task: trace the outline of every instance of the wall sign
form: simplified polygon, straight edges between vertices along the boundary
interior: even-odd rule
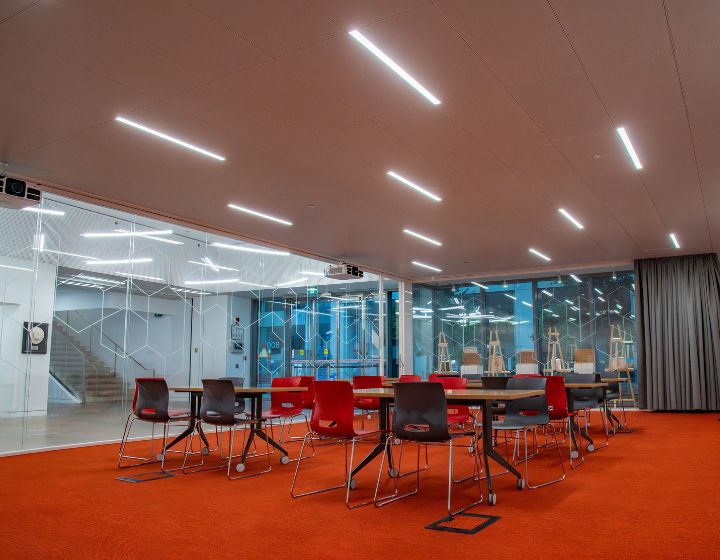
[[[47,354],[47,343],[49,328],[49,323],[38,323],[24,322],[22,346],[22,353],[29,354]]]

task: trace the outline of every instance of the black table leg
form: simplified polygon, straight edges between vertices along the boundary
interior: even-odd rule
[[[364,468],[375,458],[384,452],[390,428],[389,422],[390,414],[389,412],[391,403],[391,399],[380,399],[379,416],[379,423],[381,431],[379,441],[360,463],[352,471],[351,477],[355,477],[356,474]],[[393,470],[393,462],[391,451],[388,455],[388,469]]]
[[[182,433],[177,436],[163,449],[163,453],[187,437],[189,437],[198,426],[198,422],[200,406],[201,393],[191,393],[190,408],[190,417],[188,426]],[[199,430],[204,443],[209,447],[208,441],[201,427]]]
[[[251,430],[251,434],[248,440],[248,444],[250,443],[253,436],[255,436],[265,441],[270,445],[278,450],[284,456],[289,456],[288,451],[262,429],[262,394],[253,395],[253,405],[251,408],[251,420],[253,420],[253,426]]]

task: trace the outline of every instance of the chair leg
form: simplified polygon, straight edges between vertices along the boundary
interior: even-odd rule
[[[343,488],[347,486],[348,473],[347,454],[347,448],[346,441],[342,439],[345,449],[344,448],[345,461],[345,473],[344,482],[338,485],[320,489],[308,491],[303,493],[295,494],[294,492],[299,472],[301,463],[309,458],[304,458],[304,450],[306,445],[312,438],[314,434],[309,432],[304,436],[300,452],[300,456],[302,459],[297,461],[290,492],[292,498],[297,498],[322,493]]]
[[[355,488],[355,481],[352,477],[354,454],[357,441],[357,438],[352,438],[351,452],[350,457],[350,462],[347,475],[346,492],[345,501],[347,509],[354,509],[376,503],[378,499],[377,497],[378,485],[376,485],[375,494],[372,499],[350,505],[350,491]],[[381,477],[388,449],[389,437],[386,441],[383,452],[378,477],[378,484]]]
[[[375,502],[376,507],[381,507],[386,505],[409,497],[415,495],[419,492],[420,484],[420,472],[424,469],[420,469],[420,448],[421,444],[417,442],[417,456],[416,469],[407,473],[408,474],[416,473],[416,478],[415,489],[402,495],[398,495],[397,477],[395,478],[394,483],[395,487],[393,496],[386,499],[379,499]],[[398,466],[398,471],[400,468],[401,457]],[[389,445],[389,438],[385,445]],[[427,452],[427,445],[426,450]],[[377,486],[376,491],[377,493]]]
[[[557,435],[554,426],[548,425],[551,427],[555,446],[560,460],[562,473],[561,477],[535,485],[531,485],[529,479],[529,466],[528,468],[529,461],[526,461],[525,467],[526,481],[527,487],[530,489],[534,489],[559,482],[566,478],[566,473],[562,456],[557,438]],[[527,451],[527,436],[525,436],[525,447]]]
[[[159,455],[154,455],[154,444],[155,438],[151,435],[150,442],[150,457],[143,457],[128,455],[124,454],[125,448],[130,435],[132,426],[137,418],[132,412],[127,418],[121,440],[121,444],[118,456],[117,468],[128,468],[160,462]],[[134,463],[126,465],[122,464],[123,459],[133,459],[139,461]]]

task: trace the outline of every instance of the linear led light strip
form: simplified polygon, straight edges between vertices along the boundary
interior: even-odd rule
[[[215,269],[222,270],[233,271],[237,272],[239,270],[234,268],[226,267],[213,263],[215,268]],[[206,267],[211,268],[213,267],[206,262],[201,262],[190,260],[189,259],[188,263],[195,264]]]
[[[140,258],[136,259],[127,259],[105,260],[94,260],[86,261],[86,265],[105,265],[128,264],[136,264],[152,262],[154,260],[151,258]]]
[[[437,272],[442,272],[442,270],[441,269],[421,262],[415,261],[411,261],[414,265],[431,270]]]
[[[529,248],[529,252],[533,254],[546,261],[551,261],[551,258],[547,256],[533,248]]]
[[[170,244],[174,244],[176,245],[181,244],[185,244],[183,242],[175,240],[162,238],[155,235],[147,234],[143,234],[139,236],[141,237],[158,241]],[[132,233],[127,230],[123,229],[116,229],[115,232],[120,233]]]
[[[87,238],[107,238],[130,237],[144,237],[155,236],[170,235],[174,232],[170,230],[147,231],[143,232],[120,230],[117,230],[112,232],[90,232],[82,233],[81,236]]]
[[[99,260],[98,258],[89,256],[72,253],[53,250],[42,248],[33,247],[33,251],[34,250],[45,253],[49,253],[80,258],[88,260]]]
[[[574,280],[579,283],[583,282],[582,281],[579,277],[574,274],[570,274],[570,277]]]
[[[584,226],[566,210],[563,208],[559,208],[558,211],[576,227],[579,229],[584,229]]]
[[[290,221],[286,220],[254,210],[231,203],[226,205],[231,209],[249,214],[258,217],[288,226],[292,226],[294,224]]]
[[[28,211],[48,215],[60,216],[64,216],[66,212],[62,211],[35,207],[26,207],[21,210]]]
[[[618,127],[616,130],[622,141],[636,169],[641,170],[643,167],[636,152],[624,127]]]
[[[121,123],[132,127],[162,139],[173,143],[219,161],[225,161],[225,157],[214,153],[162,132],[156,130],[126,118],[118,115],[115,120]]]
[[[475,285],[483,289],[487,290],[488,288],[489,287],[478,282],[472,281],[471,280],[471,284]]]
[[[245,252],[264,254],[282,256],[289,256],[290,252],[265,249],[237,245],[225,244],[227,243],[214,242],[211,246],[222,248],[238,251]]]
[[[431,244],[438,246],[442,246],[441,242],[406,228],[402,231],[407,234],[415,237]]]
[[[124,276],[133,279],[140,279],[154,281],[165,282],[165,280],[161,278],[149,276],[140,275],[132,273],[118,272],[114,272],[114,274]]]
[[[676,249],[680,249],[680,245],[675,234],[676,233],[670,233],[669,236],[673,244]]]
[[[437,195],[429,191],[423,187],[413,182],[406,178],[391,170],[387,172],[387,175],[395,179],[409,187],[419,192],[429,198],[437,202],[443,201],[438,195]]]
[[[434,105],[438,105],[442,102],[431,93],[414,78],[374,44],[357,30],[352,30],[348,32],[350,35],[379,59],[430,102]]]

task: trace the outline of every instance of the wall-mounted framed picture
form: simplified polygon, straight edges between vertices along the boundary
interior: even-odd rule
[[[236,323],[232,324],[230,328],[231,337],[231,352],[240,354],[244,353],[244,327]]]
[[[24,322],[22,346],[22,353],[27,354],[47,354],[47,344],[49,328],[49,323],[44,323]]]

